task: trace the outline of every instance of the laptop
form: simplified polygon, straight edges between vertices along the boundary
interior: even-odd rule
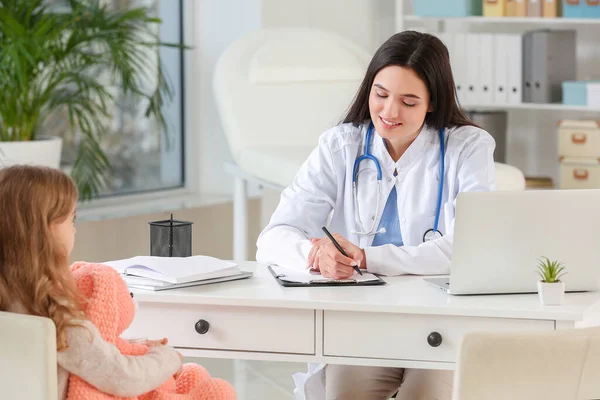
[[[546,190],[478,192],[462,192],[457,197],[451,272],[449,278],[425,278],[426,281],[453,295],[525,293],[536,293],[539,276],[537,272],[538,259],[543,256],[563,262],[567,273],[561,279],[565,284],[565,291],[570,292],[600,290],[600,190],[590,189],[586,190]]]

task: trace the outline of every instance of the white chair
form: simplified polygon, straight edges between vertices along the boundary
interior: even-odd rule
[[[339,122],[353,98],[364,75],[371,56],[354,44],[333,33],[307,28],[271,28],[257,31],[242,38],[228,47],[220,57],[216,66],[214,80],[214,91],[218,112],[236,165],[227,168],[236,175],[234,206],[234,260],[247,260],[247,181],[253,181],[272,188],[281,189],[290,184],[297,170],[317,143],[319,134]]]
[[[600,369],[600,328],[587,328],[543,333],[473,333],[465,335],[460,346],[453,388],[453,400],[498,400],[502,399],[521,400],[539,399],[550,400],[587,400],[600,398],[600,380],[598,376]]]
[[[214,79],[214,92],[218,112],[235,164],[225,166],[235,177],[234,206],[234,260],[247,260],[247,181],[256,182],[266,187],[281,190],[291,183],[296,172],[316,145],[320,134],[340,121],[355,95],[372,56],[347,40],[333,33],[307,28],[270,28],[257,31],[236,41],[225,50],[217,62]],[[525,187],[523,174],[514,167],[497,165],[498,190],[521,190]]]
[[[7,399],[16,399],[56,400],[58,395],[57,390],[56,332],[54,322],[48,318],[5,312],[0,312],[0,398]]]
[[[513,166],[495,162],[496,182],[496,190],[501,191],[520,191],[525,190],[526,184],[525,178],[523,173],[517,168]]]

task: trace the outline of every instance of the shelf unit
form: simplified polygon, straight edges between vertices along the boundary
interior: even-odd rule
[[[509,163],[518,167],[529,177],[549,177],[553,180],[555,189],[559,187],[560,177],[559,165],[557,161],[558,147],[558,135],[556,131],[556,122],[562,119],[589,119],[600,120],[600,107],[563,105],[559,103],[547,104],[529,103],[507,104],[476,104],[461,103],[462,108],[469,111],[507,111],[509,116],[507,129],[511,130],[510,139],[511,143],[506,150],[510,158]],[[583,51],[578,54],[578,62],[584,63],[578,69],[580,79],[590,79],[599,78],[598,73],[600,65],[600,50],[595,43],[600,34],[600,19],[582,18],[504,17],[469,16],[465,17],[427,17],[412,15],[411,3],[419,0],[395,0],[395,26],[396,32],[412,28],[416,29],[423,28],[428,32],[436,33],[453,32],[465,32],[516,33],[536,29],[574,29],[578,31],[578,47],[582,46]]]
[[[409,22],[432,21],[447,21],[486,24],[484,23],[505,24],[524,24],[547,25],[600,25],[600,18],[563,18],[521,17],[487,17],[481,16],[459,17],[425,17],[413,15],[404,15],[403,20]]]
[[[495,109],[518,110],[527,110],[550,111],[564,111],[581,112],[600,113],[600,108],[596,108],[585,106],[574,106],[557,103],[546,104],[536,103],[505,104],[470,104],[460,104],[463,108],[471,110],[480,109]]]
[[[533,29],[541,27],[555,27],[559,29],[562,27],[568,28],[577,27],[591,27],[598,26],[600,35],[600,18],[569,18],[559,17],[555,18],[533,17],[491,17],[479,16],[457,17],[428,17],[406,14],[407,8],[405,4],[408,0],[396,0],[396,32],[406,29],[406,24],[423,24],[429,27],[434,26],[437,32],[444,32],[446,29],[446,23],[457,23],[481,26],[485,24],[493,26],[500,26],[513,25],[518,29],[529,26]],[[548,111],[561,111],[579,113],[587,113],[600,112],[600,108],[594,108],[586,106],[574,106],[559,104],[549,104],[522,103],[518,104],[462,104],[463,108],[470,109],[521,110]]]

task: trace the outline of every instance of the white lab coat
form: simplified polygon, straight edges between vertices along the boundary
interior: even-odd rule
[[[369,229],[373,219],[377,228],[392,186],[396,187],[401,232],[404,246],[387,245],[371,247],[374,236],[361,236],[352,232],[357,230],[352,189],[352,173],[355,160],[364,153],[364,144],[369,121],[357,126],[348,123],[335,126],[321,135],[317,147],[299,169],[292,184],[283,191],[280,202],[269,223],[258,238],[256,260],[262,263],[302,270],[307,268],[307,257],[311,247],[310,238],[323,236],[322,228],[333,210],[329,227],[331,232],[338,233],[365,250],[368,271],[384,275],[418,274],[423,275],[447,274],[450,270],[456,197],[459,192],[493,190],[495,186],[495,174],[493,156],[495,141],[485,130],[470,126],[445,129],[445,172],[439,228],[444,237],[423,244],[423,234],[434,225],[439,188],[440,168],[439,136],[438,131],[425,126],[415,140],[396,163],[391,158],[381,137],[375,132],[370,148],[373,155],[379,160],[382,171],[382,190],[379,208],[376,213],[377,189],[375,163],[362,161],[359,168],[358,191],[359,209],[364,226],[360,230]],[[305,376],[295,375],[298,398],[303,398],[300,391],[308,398],[323,399],[322,385],[314,385],[315,381],[322,382],[324,369],[312,366]],[[302,387],[312,377],[314,381]]]

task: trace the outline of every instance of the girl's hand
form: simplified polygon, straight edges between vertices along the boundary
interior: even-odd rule
[[[183,355],[181,353],[177,352],[178,355],[182,363],[182,365],[178,371],[174,374],[174,379],[177,379],[181,373],[183,368]]]
[[[156,346],[165,345],[168,343],[168,339],[166,338],[164,338],[160,340],[148,340],[143,343],[144,344],[147,346],[152,347]]]

